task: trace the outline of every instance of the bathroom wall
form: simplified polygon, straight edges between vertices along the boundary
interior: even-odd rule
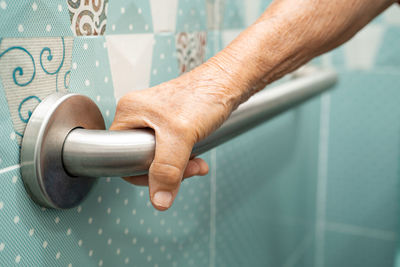
[[[395,5],[378,17],[344,46],[321,58],[322,64],[335,67],[340,73],[340,83],[336,90],[322,98],[321,124],[323,125],[320,142],[320,171],[317,202],[316,264],[323,266],[392,266],[397,245],[399,232],[399,201],[400,117],[400,87],[399,83],[400,71],[400,55],[398,49],[400,42],[400,6]]]
[[[392,8],[346,45],[325,56],[315,60],[315,64],[335,67],[340,72],[340,82],[336,89],[274,119],[254,130],[203,155],[210,165],[210,175],[185,181],[174,206],[167,212],[156,212],[150,204],[146,188],[134,187],[117,178],[102,177],[91,194],[80,206],[67,211],[51,210],[38,207],[27,196],[20,177],[19,147],[25,126],[34,107],[46,96],[56,91],[75,92],[88,95],[99,105],[108,127],[113,119],[117,99],[130,90],[143,89],[173,78],[195,67],[220,50],[263,11],[270,1],[208,0],[115,0],[83,1],[61,0],[55,1],[31,0],[22,1],[0,0],[0,150],[0,266],[313,266],[392,266],[397,242],[399,141],[400,92],[398,84],[400,57],[396,47],[400,40],[399,7]]]
[[[245,265],[244,260],[257,266],[394,266],[398,237],[400,133],[400,54],[398,50],[400,43],[400,7],[396,4],[377,18],[345,45],[314,60],[314,64],[335,68],[339,73],[339,83],[333,91],[264,125],[260,128],[216,150],[217,160],[217,254],[217,266],[229,261],[231,265]],[[240,1],[236,3],[237,9],[233,11],[234,1],[227,1],[225,22],[231,20],[230,26],[224,28],[222,35],[226,43],[239,33],[240,26],[233,17],[241,10],[246,10]],[[225,242],[230,238],[232,244]],[[231,165],[236,159],[237,165]]]

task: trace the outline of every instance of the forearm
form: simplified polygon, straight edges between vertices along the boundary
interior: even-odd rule
[[[230,96],[229,103],[233,109],[267,84],[298,68],[313,58],[340,45],[349,39],[375,17],[396,1],[392,0],[276,0],[255,23],[243,32],[229,45],[205,64],[213,70],[217,81],[224,85],[225,95]]]

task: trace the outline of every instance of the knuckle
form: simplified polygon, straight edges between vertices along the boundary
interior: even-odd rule
[[[123,96],[119,99],[117,104],[117,108],[122,108],[130,104],[131,102],[131,97],[127,96],[129,95],[125,95]]]
[[[181,137],[182,135],[185,136],[191,134],[193,131],[194,126],[193,123],[186,119],[176,119],[173,124],[176,131],[180,133]]]
[[[160,182],[168,186],[174,186],[180,183],[181,181],[182,172],[179,168],[169,164],[165,163],[160,163],[154,162],[150,168],[150,172],[154,178],[155,178]]]
[[[136,91],[132,91],[122,96],[119,100],[117,106],[123,106],[130,105],[134,102],[137,102],[140,97],[140,94]]]
[[[128,116],[134,114],[136,114],[137,110],[141,110],[138,107],[139,103],[135,93],[128,93],[120,98],[118,101],[116,108],[116,115],[119,116]]]

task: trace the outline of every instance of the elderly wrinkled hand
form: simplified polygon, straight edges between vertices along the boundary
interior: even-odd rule
[[[158,210],[164,210],[170,207],[178,192],[182,179],[197,175],[206,175],[209,169],[207,163],[199,158],[190,158],[193,145],[208,135],[225,121],[234,107],[233,95],[215,80],[209,80],[205,79],[212,68],[208,67],[199,68],[178,78],[149,89],[128,93],[119,100],[114,121],[110,130],[119,130],[137,128],[150,128],[154,130],[156,139],[156,147],[155,156],[147,175],[132,177],[126,177],[125,180],[136,185],[148,185],[152,203]]]

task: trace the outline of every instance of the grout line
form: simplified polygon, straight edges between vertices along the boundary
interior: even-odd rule
[[[395,232],[377,229],[366,227],[358,226],[354,225],[335,222],[326,222],[325,225],[325,229],[328,231],[341,233],[360,236],[388,241],[396,241],[397,239],[397,233]]]
[[[316,249],[314,267],[320,267],[324,265],[324,245],[325,237],[324,233],[325,229],[326,205],[327,193],[327,180],[328,160],[329,138],[329,130],[330,108],[330,94],[326,92],[321,98],[320,125],[320,129],[318,173],[317,187],[316,208],[316,215],[315,244],[316,242],[315,251]]]
[[[211,167],[212,165],[211,171],[210,194],[210,224],[209,257],[210,257],[209,262],[209,266],[211,267],[215,267],[216,251],[216,208],[217,210],[216,203],[216,191],[217,187],[216,182],[217,167],[216,160],[216,149],[212,149],[214,150],[211,150]]]
[[[394,75],[400,75],[400,69],[390,66],[379,66],[379,68],[363,68],[353,67],[343,66],[343,67],[345,70],[349,70],[355,72],[359,72],[364,73],[362,72],[369,73],[377,74]]]
[[[16,169],[20,168],[20,164],[15,164],[17,165],[10,166],[0,170],[0,174],[2,174]]]
[[[291,267],[298,263],[302,256],[306,253],[307,249],[309,249],[312,244],[313,238],[313,233],[311,232],[307,234],[306,234],[302,241],[299,244],[287,259],[282,266],[285,267]]]
[[[217,210],[216,201],[216,195],[217,187],[216,183],[217,167],[217,149],[215,148],[211,150],[211,160],[210,195],[210,229],[209,252],[209,267],[215,267],[216,263],[216,214]],[[218,33],[214,31],[213,33],[214,35],[214,55],[220,51],[220,47],[223,42],[219,39],[222,38],[220,32],[220,28],[216,26]],[[217,7],[215,11],[214,15],[219,17],[221,5],[225,4],[220,2],[225,0],[216,0],[215,3]],[[218,19],[215,19],[215,23],[218,24]]]
[[[398,75],[400,74],[400,70],[397,68],[389,66],[380,66],[380,67],[376,69],[366,70],[367,71],[378,74],[385,74],[394,75]]]

